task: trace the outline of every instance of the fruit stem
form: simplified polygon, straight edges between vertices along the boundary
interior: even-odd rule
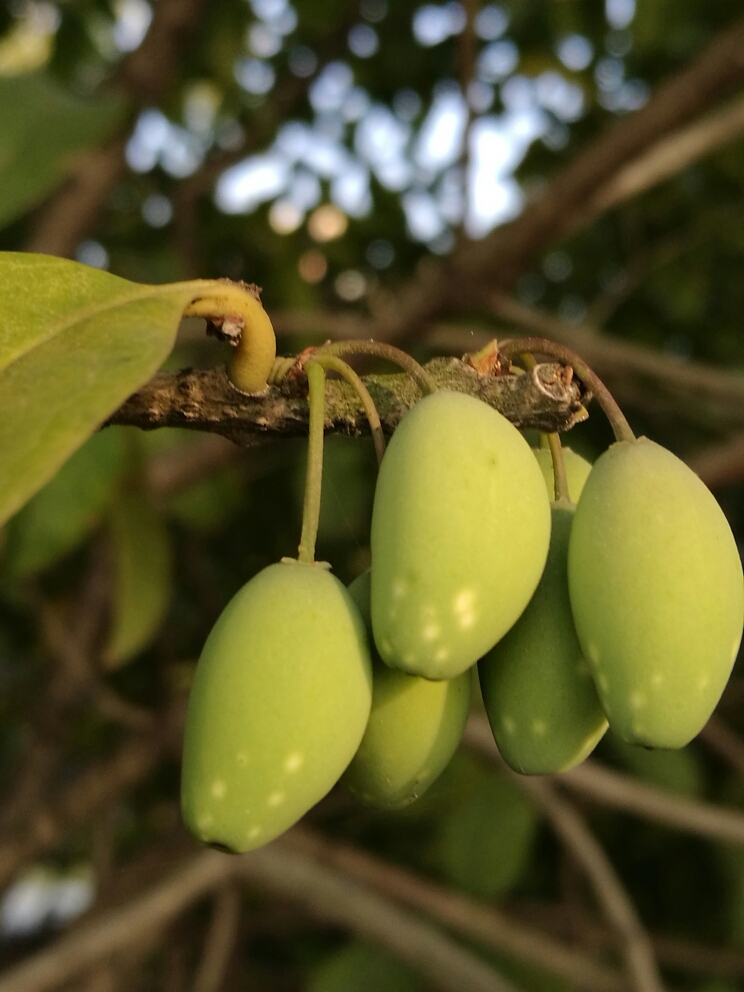
[[[309,394],[309,424],[307,464],[301,536],[298,551],[298,561],[311,564],[315,561],[315,548],[319,523],[322,479],[324,431],[325,395],[325,370],[319,362],[309,361],[305,367],[308,380]]]
[[[368,420],[374,443],[378,466],[381,464],[385,451],[385,440],[378,411],[372,398],[363,381],[353,369],[339,357],[321,352],[315,352],[312,360],[327,370],[333,370],[342,376],[355,390]]]
[[[313,355],[326,354],[339,356],[350,354],[363,354],[380,356],[398,365],[411,377],[424,395],[432,394],[437,388],[433,380],[421,365],[407,353],[391,345],[369,339],[340,341],[320,346]]]
[[[545,435],[550,449],[553,468],[555,497],[555,502],[571,502],[560,436],[557,432],[552,432]]]
[[[515,357],[525,352],[543,355],[557,359],[571,368],[596,398],[608,419],[617,441],[635,441],[635,436],[628,422],[611,393],[589,366],[573,351],[555,342],[540,338],[521,338],[503,341],[499,345],[499,351],[507,358]]]

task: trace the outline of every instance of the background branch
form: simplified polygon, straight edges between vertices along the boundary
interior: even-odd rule
[[[585,208],[623,169],[673,132],[699,117],[744,84],[744,21],[739,20],[718,35],[700,57],[659,87],[642,109],[621,119],[577,154],[550,184],[544,194],[531,202],[513,222],[501,226],[479,242],[463,242],[446,263],[432,262],[422,268],[417,277],[377,310],[372,336],[382,340],[405,340],[451,304],[469,306],[479,287],[487,285],[509,290],[543,250],[598,217],[598,212],[590,213]]]
[[[503,763],[486,721],[470,722],[468,729],[468,743],[480,753],[501,765],[504,773],[538,806],[573,857],[583,870],[606,917],[621,939],[628,976],[637,992],[663,992],[652,944],[620,879],[604,851],[576,809],[556,792],[545,777],[516,775]]]
[[[128,905],[99,916],[24,963],[8,970],[0,980],[0,992],[44,992],[91,968],[95,964],[153,934],[216,886],[241,877],[250,885],[302,904],[312,915],[347,929],[389,950],[426,977],[433,986],[446,992],[517,992],[516,987],[439,930],[400,909],[339,872],[323,866],[281,840],[242,857],[232,857],[211,851],[199,854],[167,879]]]
[[[131,118],[120,134],[104,145],[83,155],[64,184],[41,209],[26,247],[28,251],[71,257],[79,243],[94,231],[102,207],[111,191],[126,171],[125,151]],[[183,45],[196,26],[206,5],[205,0],[157,0],[149,29],[140,46],[124,58],[110,88],[123,90],[135,108],[157,103],[169,89],[180,67],[179,62]]]

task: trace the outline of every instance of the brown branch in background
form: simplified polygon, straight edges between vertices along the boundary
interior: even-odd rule
[[[744,845],[744,814],[706,802],[692,801],[644,784],[632,777],[603,767],[594,761],[586,761],[581,765],[560,775],[558,783],[576,794],[610,808],[623,811],[668,827],[719,842]]]
[[[561,797],[547,782],[536,778],[514,775],[513,779],[541,809],[559,837],[583,869],[604,914],[621,939],[628,977],[637,992],[663,992],[664,987],[659,974],[652,943],[620,879],[607,855],[575,808]]]
[[[183,704],[180,699],[171,713],[164,715],[157,728],[130,737],[111,758],[92,764],[64,789],[60,796],[34,812],[23,825],[0,838],[0,889],[7,885],[18,870],[30,861],[59,844],[73,827],[87,823],[116,796],[145,780],[165,756],[180,749],[184,710]]]
[[[586,204],[613,180],[616,174],[673,133],[717,105],[744,83],[744,21],[739,20],[718,35],[701,56],[660,86],[643,108],[621,119],[578,153],[550,184],[543,195],[529,203],[521,215],[478,242],[462,242],[446,264],[428,260],[414,279],[391,298],[381,297],[379,304],[372,301],[375,318],[371,333],[376,339],[401,341],[414,335],[451,303],[469,306],[479,285],[509,289],[547,247],[598,217],[586,212]]]
[[[0,979],[0,992],[44,992],[85,972],[97,963],[150,937],[207,893],[233,879],[241,878],[251,886],[302,905],[313,917],[337,925],[387,949],[424,976],[436,988],[448,992],[517,992],[516,987],[469,951],[452,941],[444,932],[420,920],[337,871],[319,864],[281,840],[242,857],[231,857],[211,851],[195,856],[168,878],[122,908],[103,913],[24,962],[6,971]]]
[[[308,427],[308,407],[304,389],[294,382],[271,388],[257,397],[238,392],[229,382],[222,368],[205,371],[186,370],[176,374],[160,373],[128,400],[106,423],[128,424],[147,429],[169,426],[219,433],[241,445],[278,434],[306,436]],[[522,429],[532,428],[545,431],[564,430],[585,417],[582,388],[559,366],[550,363],[538,366],[534,375],[481,376],[465,363],[455,359],[434,359],[425,366],[438,388],[446,388],[476,396],[491,405]],[[406,374],[365,376],[363,380],[376,404],[384,430],[390,434],[405,412],[421,397],[418,388]],[[346,383],[336,379],[327,381],[325,414],[326,430],[358,436],[368,433],[370,426],[353,389]]]
[[[740,482],[744,477],[744,432],[738,432],[732,436],[693,454],[687,461],[690,466],[711,489],[720,488]]]
[[[78,244],[94,230],[101,209],[111,191],[125,172],[125,157],[126,135],[119,135],[104,145],[85,154],[73,169],[68,180],[40,211],[25,250],[67,257],[72,257]],[[206,5],[205,0],[158,0],[148,32],[139,48],[124,58],[112,83],[112,89],[121,88],[137,107],[156,103],[167,91],[177,73],[182,46],[197,24]]]
[[[192,992],[219,992],[222,988],[238,936],[240,923],[240,892],[235,883],[231,882],[224,885],[215,895],[213,914],[205,939],[203,953],[192,988]]]
[[[744,134],[744,97],[739,97],[727,105],[709,114],[663,139],[615,175],[609,183],[598,191],[590,204],[589,213],[592,218],[612,208],[637,196],[653,186],[679,173],[702,158]]]
[[[286,837],[287,843],[329,865],[343,871],[356,880],[372,887],[386,896],[426,915],[470,940],[569,980],[577,987],[593,992],[620,992],[627,988],[627,982],[620,972],[594,960],[588,955],[564,943],[552,939],[543,931],[520,923],[492,905],[481,904],[457,892],[443,887],[359,849],[327,838],[303,828],[295,828]]]
[[[576,809],[556,792],[547,778],[518,775],[510,771],[501,759],[486,719],[470,720],[466,729],[468,745],[489,759],[500,764],[504,773],[538,806],[575,860],[582,868],[606,917],[621,940],[628,977],[637,992],[664,992],[658,970],[652,944],[621,881],[606,854]]]
[[[99,914],[96,918],[57,940],[52,946],[5,972],[0,978],[0,992],[42,992],[69,981],[98,963],[127,948],[137,946],[140,941],[148,940],[168,922],[208,891],[234,875],[236,868],[231,859],[216,852],[206,852],[192,859],[164,882],[158,884],[123,908]]]
[[[646,280],[653,274],[694,251],[706,242],[740,229],[744,221],[744,211],[738,202],[728,202],[692,219],[684,228],[641,247],[632,253],[625,266],[609,284],[599,291],[589,305],[583,327],[600,329],[623,303]]]
[[[563,903],[518,900],[509,902],[507,908],[510,920],[522,925],[538,928],[539,933],[549,932],[554,939],[567,940],[575,935],[578,940],[596,953],[615,950],[617,943],[615,934],[596,914],[588,909],[578,912],[575,919],[568,919]],[[657,958],[661,964],[675,970],[725,978],[744,978],[744,953],[736,948],[705,945],[691,939],[652,933],[651,938]]]
[[[594,760],[588,759],[578,766],[553,778],[555,783],[578,795],[607,807],[620,810],[665,826],[715,841],[744,846],[744,814],[712,803],[689,800],[666,791],[640,782],[632,776],[616,772],[604,767]],[[497,759],[495,744],[489,746],[486,736],[490,731],[486,718],[474,715],[469,718],[463,739],[466,746],[473,747],[491,756],[503,768],[501,758]]]
[[[461,287],[467,294],[474,281],[495,280],[499,287],[508,288],[526,271],[534,257],[547,246],[596,218],[597,213],[587,213],[586,206],[630,163],[645,155],[673,132],[697,118],[744,84],[744,20],[738,20],[715,38],[701,56],[657,88],[644,108],[620,120],[577,155],[553,181],[544,195],[530,203],[515,221],[498,229],[480,242],[467,246],[453,262],[460,276],[467,283]]]
[[[711,750],[727,761],[739,776],[744,777],[744,741],[718,714],[713,714],[706,725],[698,736],[707,746]]]
[[[40,213],[25,247],[25,251],[42,253],[71,258],[77,246],[95,227],[101,207],[112,189],[126,172],[124,153],[126,142],[124,138],[118,137],[103,146],[86,153],[71,170],[65,184]]]
[[[186,488],[210,474],[234,463],[240,454],[240,448],[225,438],[217,434],[207,434],[193,439],[192,443],[163,452],[149,459],[146,468],[147,485],[150,492],[157,497],[167,496]]]

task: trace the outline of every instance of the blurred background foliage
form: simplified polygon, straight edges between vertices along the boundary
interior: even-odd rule
[[[382,319],[435,258],[445,267],[463,246],[517,217],[596,136],[642,109],[664,79],[681,71],[734,21],[731,0],[507,0],[498,3],[350,0],[5,0],[0,12],[0,249],[57,252],[142,283],[225,276],[258,283],[286,354],[333,335],[345,320]],[[242,450],[217,436],[111,427],[93,436],[0,533],[0,882],[0,960],[8,970],[109,909],[140,898],[197,851],[180,828],[178,809],[179,739],[185,694],[205,636],[229,597],[261,567],[297,551],[304,473],[304,443],[283,438]],[[540,246],[512,289],[521,311],[606,342],[655,350],[659,368],[726,375],[733,391],[744,360],[744,143],[741,122],[723,139],[561,240]],[[614,988],[626,988],[619,945],[577,863],[519,786],[464,748],[428,794],[401,813],[364,811],[337,789],[307,817],[326,839],[358,847],[437,885],[615,969]],[[435,987],[389,948],[375,947],[305,906],[249,886],[240,891],[237,919],[219,959],[221,894],[196,897],[148,940],[92,964],[65,987],[79,989],[307,990],[311,992],[411,992]],[[674,830],[635,810],[577,800],[649,931],[669,988],[729,992],[744,987],[744,854],[715,833]],[[680,752],[648,752],[606,737],[594,758],[658,794],[744,818],[744,696],[737,671],[714,724]],[[367,566],[375,460],[370,442],[337,437],[327,441],[319,553],[347,583]],[[693,389],[676,406],[658,402],[654,374],[630,382],[620,375],[618,395],[635,427],[693,459],[730,442],[726,417],[707,416]],[[466,929],[464,944],[523,990],[592,988],[563,969],[537,966],[531,953],[505,953]],[[513,333],[515,326],[475,303],[448,310],[444,350],[463,353],[479,335]],[[167,368],[218,365],[227,348],[206,338],[202,321],[186,320]],[[716,491],[740,540],[744,535],[741,441]],[[573,431],[569,444],[592,458],[609,442],[608,427],[595,415]],[[422,359],[436,352],[425,328],[413,327],[405,343]]]

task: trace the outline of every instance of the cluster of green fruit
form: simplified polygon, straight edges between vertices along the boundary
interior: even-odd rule
[[[738,651],[744,615],[744,584],[739,554],[725,517],[707,488],[679,459],[646,438],[618,441],[592,466],[566,450],[569,490],[578,504],[554,496],[546,451],[533,451],[513,425],[481,400],[441,390],[422,399],[401,420],[382,461],[375,495],[371,539],[372,568],[345,589],[323,564],[286,560],[266,568],[236,593],[208,638],[192,687],[184,750],[182,801],[185,822],[198,839],[240,852],[265,844],[293,824],[340,780],[363,802],[386,808],[403,806],[425,791],[449,761],[460,740],[470,705],[471,669],[476,663],[486,709],[497,744],[509,765],[522,773],[552,773],[568,769],[588,756],[609,725],[626,741],[653,747],[680,748],[702,728],[720,696]]]

